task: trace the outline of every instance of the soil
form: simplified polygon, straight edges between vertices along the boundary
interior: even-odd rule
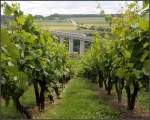
[[[37,106],[35,106],[31,108],[28,109],[28,110],[32,115],[32,119],[37,119],[41,116],[42,112],[46,112],[47,110],[46,111],[47,107],[45,107],[51,105],[49,104],[57,105],[59,101],[60,98],[61,100],[60,96],[59,98],[55,96],[54,96],[53,100],[54,98],[54,103],[49,103],[49,101],[47,97],[44,104],[45,106],[44,111],[42,111],[40,112]]]
[[[97,96],[97,98],[103,101],[103,103],[109,106],[115,111],[120,113],[120,116],[118,120],[150,120],[149,114],[148,112],[144,112],[142,108],[136,103],[134,110],[132,111],[127,110],[127,103],[125,99],[126,98],[123,98],[121,103],[118,103],[117,99],[117,95],[116,97],[115,93],[111,93],[111,95],[107,95],[107,91],[103,88],[98,88],[100,87],[95,85],[97,84],[93,84],[93,83],[91,84],[95,87],[92,87],[94,91],[96,96]],[[38,107],[34,107],[29,109],[28,109],[32,114],[34,119],[38,118],[41,114],[42,113],[38,111]],[[55,105],[59,103],[59,99],[60,99],[62,98],[58,98],[54,97],[54,103],[51,103]],[[45,109],[47,108],[46,106],[48,106],[50,104],[47,99],[46,101],[45,99]],[[42,112],[47,111],[45,110]]]
[[[105,90],[103,89],[105,88],[99,88],[97,85],[95,88],[95,92],[96,96],[100,99],[106,104],[112,108],[114,110],[120,113],[120,119],[118,120],[150,120],[149,114],[148,112],[144,112],[142,108],[136,103],[135,107],[133,111],[127,110],[127,103],[125,99],[123,98],[121,103],[118,103],[117,98],[117,97],[113,92],[111,95],[107,95],[107,91]]]

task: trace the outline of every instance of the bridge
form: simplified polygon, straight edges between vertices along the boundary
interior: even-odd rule
[[[80,56],[83,56],[84,55],[85,47],[85,41],[91,42],[92,41],[92,37],[88,37],[84,34],[73,33],[69,32],[54,31],[50,31],[51,35],[53,36],[57,36],[59,39],[60,43],[63,43],[65,37],[66,38],[67,38],[69,42],[69,52],[70,54],[74,52],[73,49],[73,40],[79,40],[80,42]]]

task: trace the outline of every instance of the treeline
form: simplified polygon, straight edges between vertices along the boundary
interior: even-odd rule
[[[35,15],[33,16],[34,20],[63,20],[71,18],[76,18],[91,17],[103,17],[106,15],[94,14],[51,14],[53,15],[45,16],[39,15]],[[13,16],[7,16],[1,15],[1,19],[2,21],[8,19],[6,20],[12,19]],[[120,16],[120,14],[111,14],[111,16]]]
[[[44,17],[42,17],[46,20],[53,20],[57,19],[62,20],[70,18],[76,18],[89,17],[105,17],[103,15],[97,14],[52,14],[52,15]],[[119,14],[114,14],[111,16],[119,16]],[[35,16],[34,15],[34,17],[35,17]]]

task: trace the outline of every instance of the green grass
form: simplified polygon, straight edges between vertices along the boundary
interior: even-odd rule
[[[135,105],[137,105],[137,104],[141,107],[144,112],[149,112],[149,94],[148,90],[147,92],[143,89],[141,87],[139,93],[138,91],[138,96],[137,96]],[[123,100],[124,98],[127,102],[127,96],[125,88],[123,90]],[[112,91],[113,92],[116,94],[116,91],[114,85]]]
[[[20,99],[20,101],[23,105],[31,107],[36,105],[36,100],[34,92],[34,88],[35,87],[31,86],[29,88]]]
[[[137,99],[137,103],[142,107],[145,112],[149,112],[149,92],[147,92],[142,89],[139,91],[139,93]]]
[[[1,103],[1,109],[0,107],[1,110],[0,115],[1,119],[9,119],[7,118],[11,119],[9,118],[14,119],[19,118],[17,119],[21,118],[24,118],[24,116],[16,110],[15,106],[14,105],[12,99],[7,107],[5,104],[5,101],[2,100]]]
[[[54,118],[52,119],[61,118],[66,118],[64,119],[71,118],[89,118],[87,119],[94,118],[96,119],[101,118],[106,118],[110,119],[117,118],[119,115],[119,113],[117,113],[110,108],[110,107],[106,105],[99,99],[97,97],[95,94],[95,93],[94,89],[91,88],[95,86],[93,86],[85,80],[77,78],[70,81],[69,82],[64,90],[61,95],[62,100],[61,98],[58,102],[59,103],[53,104],[48,106],[45,111],[40,117],[41,118]]]
[[[57,104],[50,104],[46,106],[45,111],[40,117],[41,119],[48,118],[96,118],[109,118],[107,119],[119,118],[119,113],[114,112],[110,107],[106,105],[103,101],[103,100],[97,98],[95,94],[95,86],[87,81],[79,78],[77,78],[70,81],[69,82],[64,90],[61,94],[61,99],[60,99],[55,103]],[[2,119],[12,119],[19,118],[17,119],[26,118],[22,114],[17,111],[11,99],[9,106],[5,106],[5,101],[2,100],[1,103],[1,114],[0,114]],[[31,106],[29,107],[35,106],[35,101],[34,90],[32,86],[24,93],[24,94],[20,99],[21,103],[26,106]],[[136,104],[140,105],[146,113],[147,112],[149,111],[149,97],[148,93],[141,89],[138,95]],[[124,99],[126,99],[126,93],[124,89],[123,92]],[[105,101],[107,102],[107,100],[111,99],[111,95],[109,99],[107,96]],[[115,90],[113,87],[113,92],[115,92]]]
[[[142,109],[144,112],[149,112],[149,93],[143,90],[143,89],[140,89],[139,93],[138,91],[138,95],[136,99],[136,106],[138,104]],[[125,89],[123,91],[123,95],[125,99],[127,99],[126,95],[127,96]]]
[[[74,26],[58,26],[53,25],[49,26],[42,26],[43,31],[44,30],[57,31],[67,31],[76,30],[76,27]]]
[[[35,24],[39,26],[41,29],[53,31],[67,31],[76,30],[76,27],[69,22],[67,21],[60,22],[56,21],[50,21],[46,22],[48,21],[44,22],[46,21],[38,22],[40,21],[35,21]]]
[[[10,118],[13,119],[19,118],[17,119],[25,118],[25,116],[16,110],[15,106],[12,100],[10,100],[10,102],[8,106],[5,105],[5,101],[3,99],[1,102],[1,106],[0,110],[1,108],[1,112],[0,114],[1,118],[6,119]],[[35,106],[35,103],[34,90],[32,86],[30,87],[29,88],[20,99],[20,102],[23,104],[21,105],[27,106],[31,106],[29,107]]]

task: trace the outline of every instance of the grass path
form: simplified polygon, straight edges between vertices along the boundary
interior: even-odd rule
[[[48,105],[45,109],[45,110],[40,116],[34,115],[33,118],[48,119],[48,118],[57,119],[63,118],[65,119],[70,118],[68,119],[74,118],[78,118],[91,119],[89,118],[99,119],[104,118],[111,119],[115,118],[115,119],[119,117],[119,113],[112,110],[108,105],[104,104],[104,102],[97,98],[97,96],[95,90],[95,86],[91,84],[87,81],[80,78],[79,78],[69,81],[61,95],[61,99],[57,100],[54,104]]]
[[[71,80],[70,80],[61,94],[61,99],[55,99],[55,103],[53,104],[49,104],[46,99],[45,107],[45,111],[41,113],[37,111],[37,107],[35,107],[35,98],[33,86],[30,87],[21,98],[20,100],[23,105],[31,107],[31,109],[30,109],[33,114],[33,118],[36,119],[36,118],[41,119],[58,119],[62,118],[66,119],[77,118],[89,119],[93,118],[98,119],[104,118],[112,120],[113,118],[116,120],[127,120],[125,119],[134,120],[147,120],[148,118],[148,93],[141,91],[139,93],[137,101],[135,108],[136,109],[132,112],[126,110],[126,102],[125,97],[126,99],[125,91],[123,92],[124,94],[123,98],[124,98],[123,102],[122,104],[118,104],[116,96],[114,89],[113,88],[112,93],[111,95],[107,95],[107,93],[104,89],[100,89],[97,85],[81,78],[75,78]],[[10,104],[6,107],[4,103],[6,102],[2,101],[1,106],[1,110],[0,115],[2,119],[15,119],[13,118],[20,119],[25,118],[24,114],[19,113],[14,106],[12,101],[10,101]]]

